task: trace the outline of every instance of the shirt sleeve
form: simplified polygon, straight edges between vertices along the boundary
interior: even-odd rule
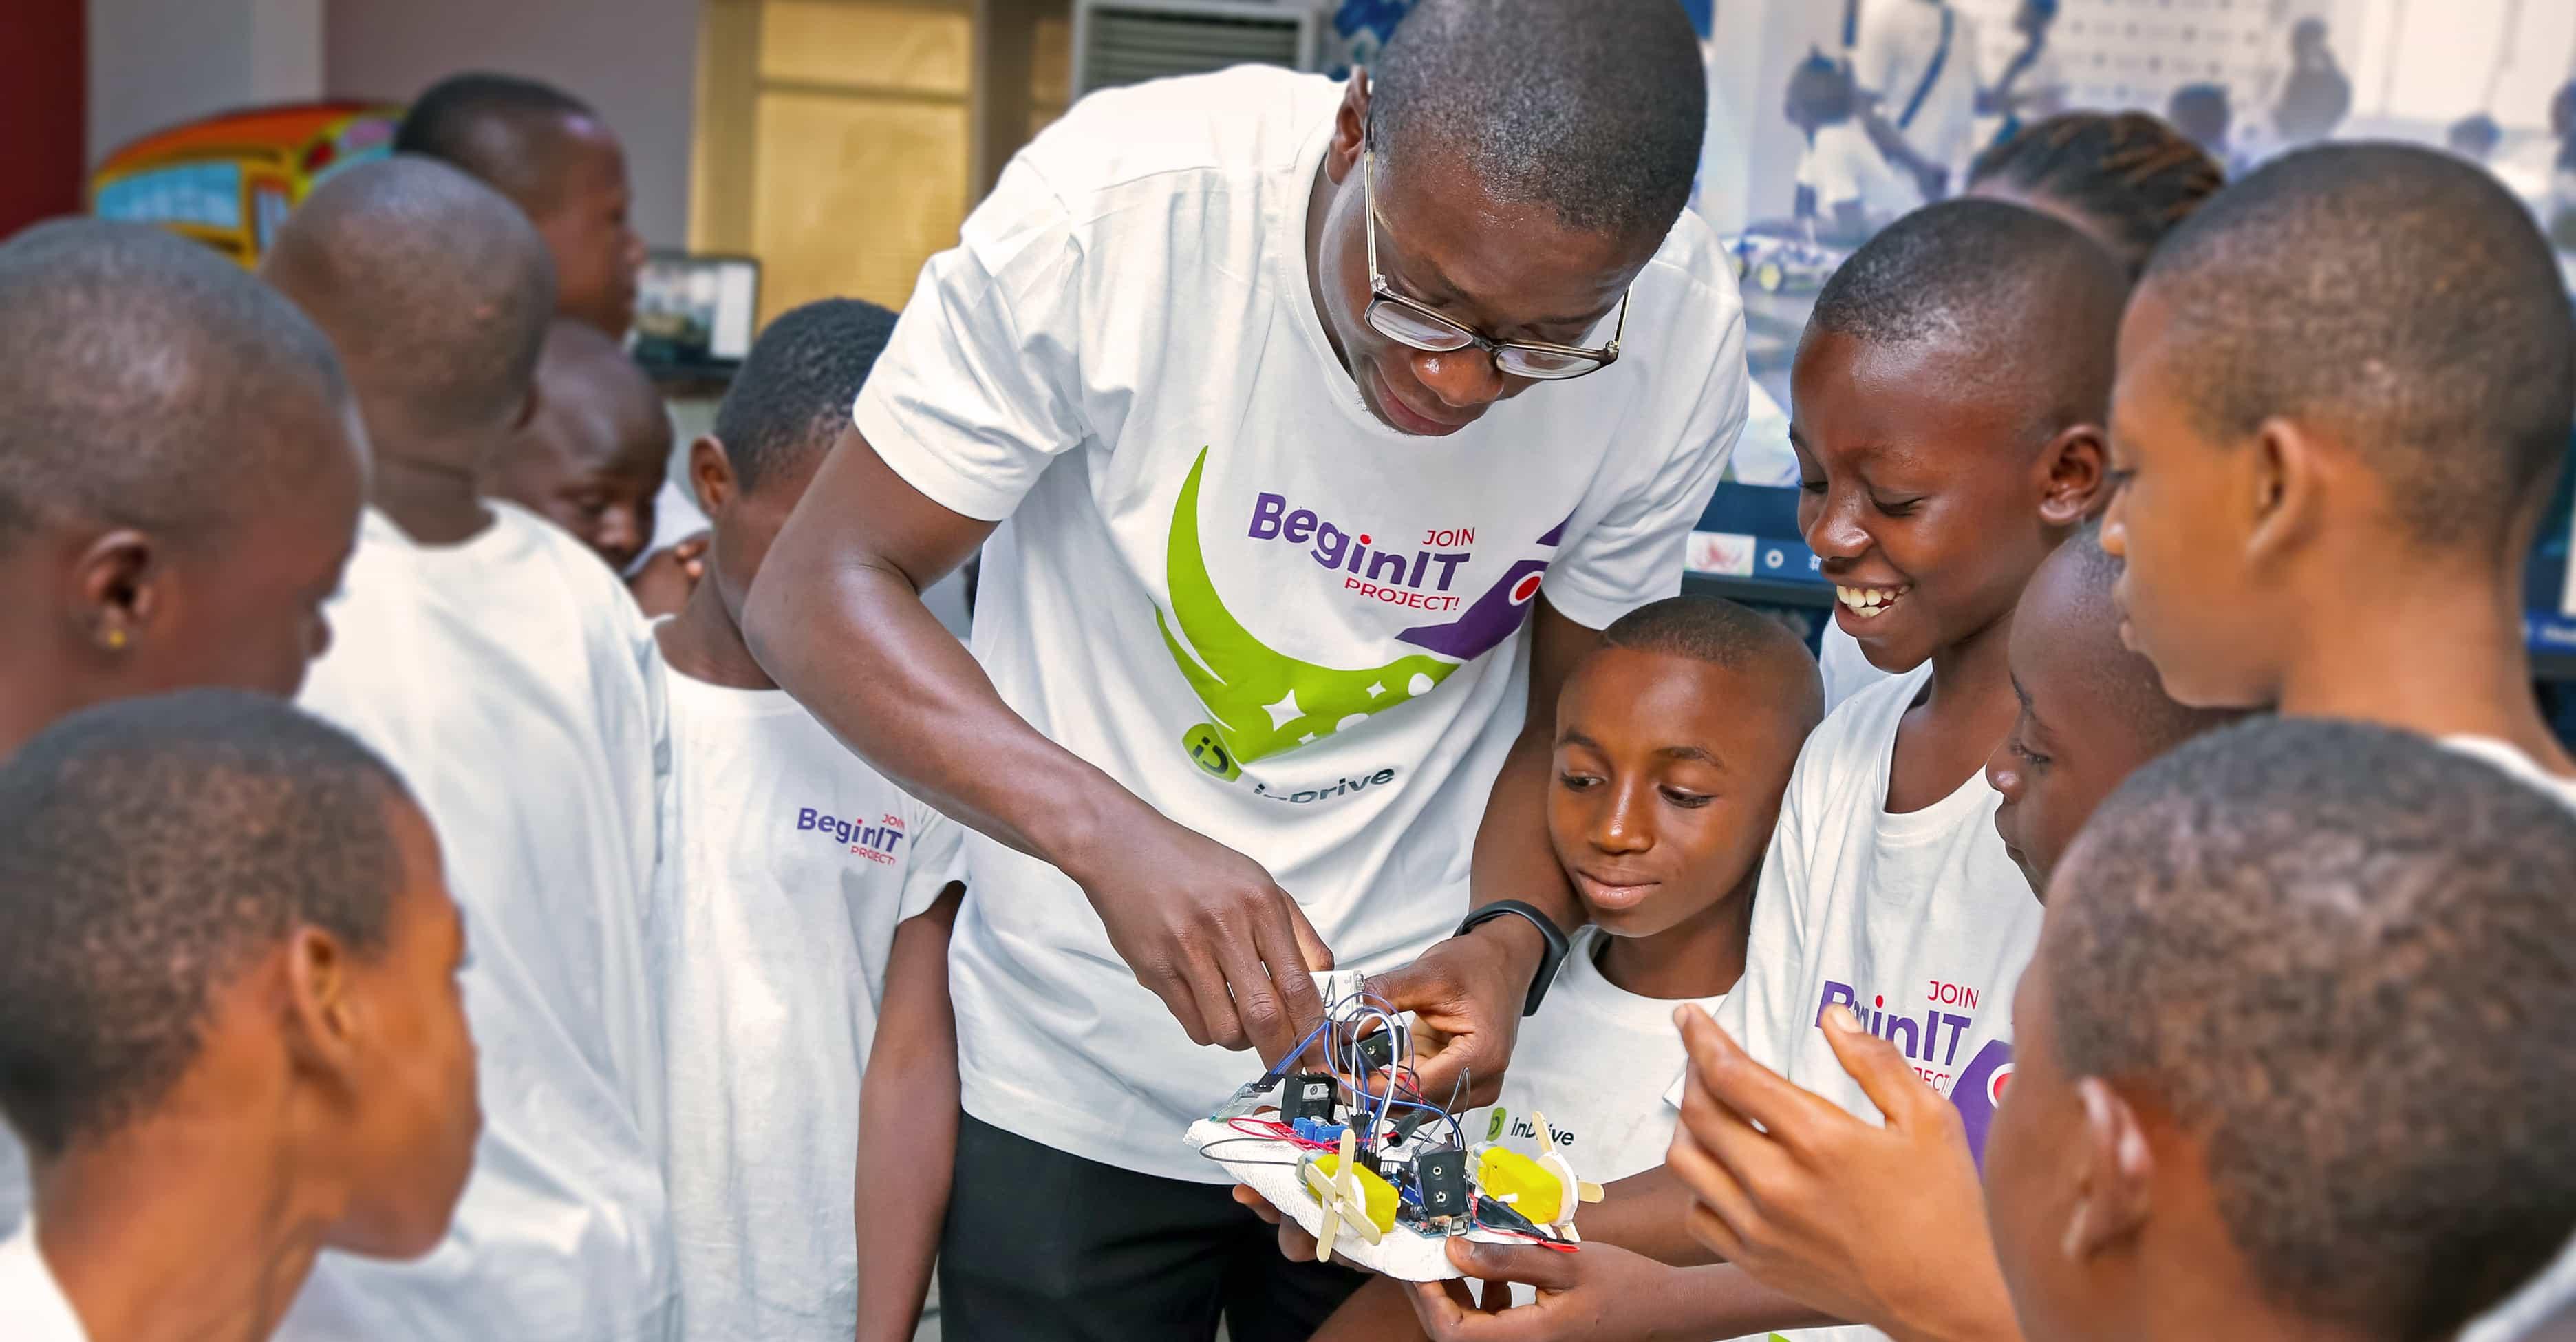
[[[917,916],[928,909],[950,883],[965,880],[963,827],[931,807],[915,802],[910,808],[914,821],[913,849],[905,871],[897,917],[897,922]]]
[[[1543,588],[1556,610],[1585,627],[1599,629],[1637,606],[1679,593],[1688,535],[1707,505],[1747,419],[1747,382],[1742,311],[1731,293],[1701,291],[1688,301],[1726,304],[1728,312],[1713,349],[1701,354],[1672,353],[1673,366],[1700,366],[1706,369],[1689,412],[1670,441],[1654,447],[1660,455],[1641,484],[1615,503],[1547,571]],[[1667,432],[1662,421],[1644,426],[1648,433]]]
[[[1900,96],[1887,87],[1894,77],[1901,31],[1892,15],[1893,0],[1877,0],[1865,5],[1852,58],[1852,77],[1860,90],[1885,99]],[[1891,116],[1900,109],[1884,109]]]
[[[1086,438],[1078,394],[1081,250],[1064,203],[1024,154],[1008,165],[994,190],[963,224],[960,244],[929,259],[887,345],[853,406],[854,425],[888,465],[929,498],[963,515],[992,522],[1006,518],[1055,457]]]

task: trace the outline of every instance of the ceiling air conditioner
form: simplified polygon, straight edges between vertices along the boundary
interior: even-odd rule
[[[1077,97],[1097,89],[1171,76],[1208,72],[1243,63],[1269,63],[1300,69],[1318,68],[1325,23],[1320,5],[1309,0],[1075,0],[1072,37],[1073,91]]]

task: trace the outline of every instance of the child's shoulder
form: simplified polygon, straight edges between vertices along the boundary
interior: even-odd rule
[[[1886,770],[1893,742],[1904,716],[1931,672],[1928,664],[1891,676],[1858,690],[1831,711],[1810,734],[1799,755],[1790,786],[1791,796],[1811,805],[1856,789],[1875,794],[1884,787]]]

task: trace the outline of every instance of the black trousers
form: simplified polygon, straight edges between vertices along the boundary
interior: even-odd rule
[[[1280,1255],[1273,1228],[1233,1201],[1227,1187],[1160,1178],[1081,1159],[963,1115],[940,1259],[941,1331],[945,1342],[1211,1342],[1222,1315],[1232,1342],[1304,1342],[1361,1282],[1364,1275],[1339,1266],[1290,1262]]]

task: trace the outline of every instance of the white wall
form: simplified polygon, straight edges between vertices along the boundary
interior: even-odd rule
[[[648,244],[677,247],[686,243],[699,0],[303,0],[323,5],[323,84],[329,95],[409,99],[439,78],[462,69],[490,69],[546,80],[591,104],[625,142],[634,194],[633,218]]]
[[[87,142],[92,163],[139,136],[211,113],[265,103],[306,100],[319,96],[322,88],[322,0],[87,0]]]

